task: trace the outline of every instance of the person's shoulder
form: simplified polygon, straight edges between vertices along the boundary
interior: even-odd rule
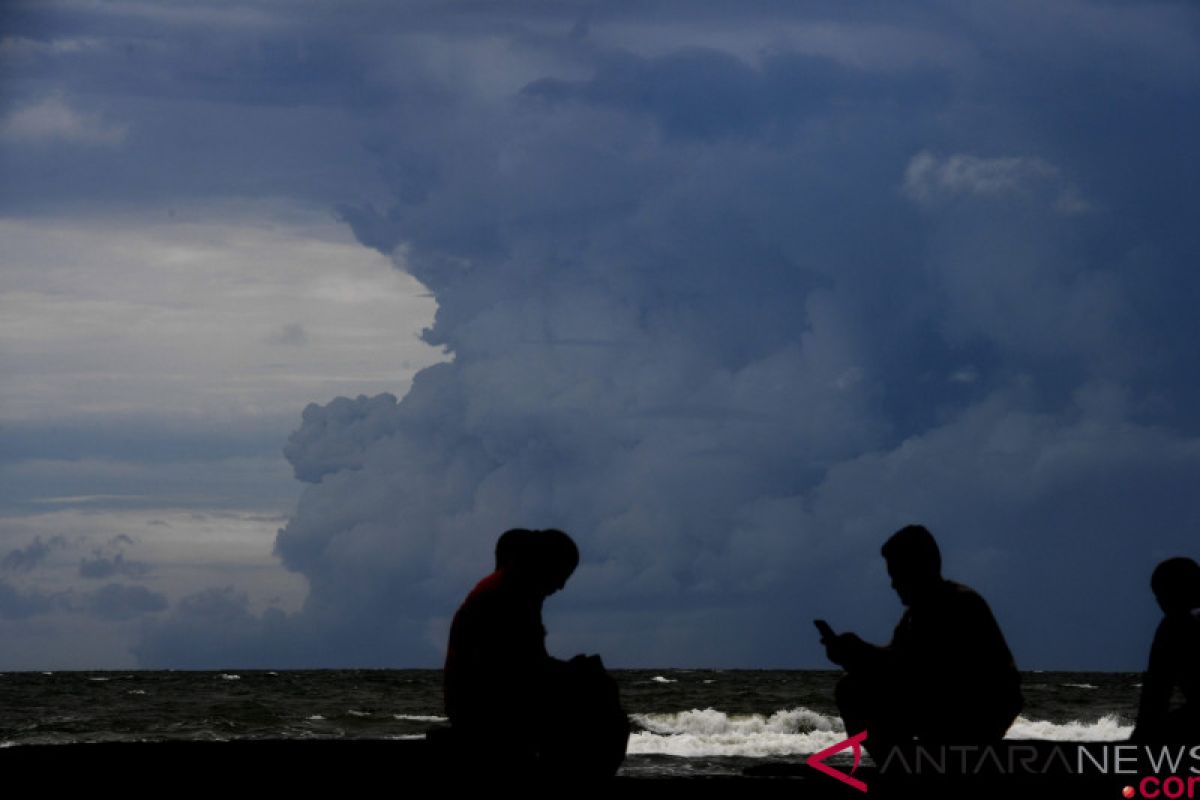
[[[464,605],[475,605],[481,602],[487,602],[500,596],[505,592],[505,586],[503,575],[499,570],[488,575],[479,581],[465,599]]]
[[[982,598],[974,589],[962,583],[953,580],[945,579],[943,582],[943,591],[953,596],[957,597]]]
[[[943,589],[947,598],[956,605],[967,609],[985,611],[990,614],[990,608],[982,595],[972,588],[964,584],[945,579]]]
[[[1192,612],[1164,615],[1160,621],[1154,639],[1190,641],[1200,640],[1200,618]]]

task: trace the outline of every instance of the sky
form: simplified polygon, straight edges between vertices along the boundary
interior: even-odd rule
[[[562,527],[580,543],[582,566],[544,610],[552,653],[599,652],[611,666],[826,667],[811,619],[885,642],[902,609],[888,583],[878,546],[901,525],[925,523],[942,544],[946,575],[980,590],[1024,669],[1142,669],[1158,613],[1147,583],[1156,562],[1200,553],[1200,383],[1195,344],[1200,333],[1200,159],[1200,13],[1193,2],[625,2],[228,2],[12,0],[0,19],[0,669],[438,666],[456,604],[490,567],[495,538],[508,527]]]

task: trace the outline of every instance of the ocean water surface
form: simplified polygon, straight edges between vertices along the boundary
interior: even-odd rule
[[[237,671],[220,672],[182,671],[31,672],[0,674],[0,746],[108,741],[215,740],[254,738],[419,738],[428,728],[443,724],[440,670],[353,670]],[[846,738],[832,699],[838,671],[664,669],[660,670],[613,670],[634,726],[623,774],[645,776],[734,773],[762,761],[795,761]],[[1138,673],[1029,672],[1024,674],[1025,708],[1008,737],[1070,741],[1114,740],[1129,736],[1142,679]]]

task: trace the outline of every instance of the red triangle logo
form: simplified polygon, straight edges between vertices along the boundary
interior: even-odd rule
[[[853,736],[828,748],[813,754],[806,759],[806,764],[864,793],[867,791],[867,785],[864,781],[851,777],[858,767],[861,759],[862,743],[868,738],[865,730]],[[824,763],[825,759],[848,748],[853,748],[854,762],[849,774],[840,771]]]

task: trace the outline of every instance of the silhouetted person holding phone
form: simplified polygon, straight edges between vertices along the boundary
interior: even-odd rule
[[[458,747],[477,766],[519,779],[534,774],[569,780],[611,776],[623,760],[629,725],[620,704],[615,682],[607,674],[598,656],[577,656],[566,663],[547,654],[541,608],[546,597],[563,588],[579,563],[578,548],[563,531],[514,529],[503,534],[496,544],[496,570],[479,582],[460,607],[452,623],[444,673],[445,704]]]
[[[882,552],[894,590],[907,608],[895,630],[891,644],[884,646],[871,645],[852,633],[835,634],[824,621],[817,621],[830,660],[844,667],[848,674],[837,684],[836,699],[848,733],[869,732],[865,745],[875,754],[885,754],[893,745],[911,743],[980,744],[1001,740],[1023,705],[1019,674],[1002,633],[986,601],[972,589],[941,577],[941,553],[931,533],[922,526],[910,525],[897,532],[883,545]]]
[[[1132,738],[1139,741],[1179,744],[1200,744],[1200,565],[1190,558],[1178,557],[1161,562],[1152,573],[1151,586],[1164,615],[1156,631],[1151,649],[1148,668],[1144,676],[1138,715]],[[1171,709],[1171,699],[1176,688],[1180,690],[1185,701],[1183,706]]]

